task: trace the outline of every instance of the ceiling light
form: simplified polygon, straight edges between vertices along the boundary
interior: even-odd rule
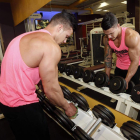
[[[103,10],[104,12],[108,12],[108,10]]]
[[[104,7],[110,4],[107,4],[109,3],[104,2],[100,4],[99,8]]]
[[[103,9],[98,9],[95,11],[101,11]]]
[[[120,3],[127,4],[127,1],[124,1]]]

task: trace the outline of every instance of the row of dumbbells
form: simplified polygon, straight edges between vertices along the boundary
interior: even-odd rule
[[[65,113],[55,106],[49,102],[49,100],[45,97],[44,93],[39,90],[36,91],[36,92],[42,106],[45,111],[50,115],[60,124],[71,133],[76,140],[93,140],[83,129],[78,126],[75,127],[75,129],[73,129],[75,125],[73,121],[65,115]],[[92,112],[95,116],[97,118],[101,118],[102,122],[103,123],[108,126],[112,128],[115,126],[115,117],[112,113],[112,112],[102,105],[97,105],[92,108]],[[79,94],[74,92],[72,94],[66,87],[62,86],[61,86],[64,96],[67,100],[73,102],[77,104],[79,108],[86,112],[89,110],[89,106],[86,100],[83,96]],[[140,137],[140,133],[139,128],[140,130],[140,125],[134,122],[130,121],[128,122],[123,124],[121,128],[121,131],[126,138],[130,139],[132,138],[138,140]],[[131,128],[130,126],[131,124]]]
[[[131,91],[134,86],[135,86],[133,82],[131,80],[129,83],[129,87],[128,85],[129,89],[126,91],[125,91],[126,89],[126,80],[125,82],[124,78],[117,76],[113,76],[111,73],[110,78],[110,80],[107,74],[105,72],[101,71],[96,72],[96,73],[92,70],[85,70],[84,72],[83,68],[79,67],[76,67],[72,65],[61,64],[61,62],[58,66],[58,68],[61,74],[62,73],[64,72],[68,75],[66,76],[73,75],[75,79],[82,78],[85,83],[94,82],[96,87],[105,87],[109,86],[110,91],[115,94],[123,93],[126,92],[126,93],[131,94]]]

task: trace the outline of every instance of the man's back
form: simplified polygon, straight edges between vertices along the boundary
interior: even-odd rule
[[[23,34],[19,36],[12,40],[7,49],[4,57],[2,63],[1,70],[1,78],[0,91],[1,89],[0,96],[0,102],[8,106],[14,107],[16,106],[28,104],[36,102],[38,102],[38,99],[35,92],[36,89],[35,86],[39,81],[40,80],[39,71],[39,67],[38,69],[39,62],[43,55],[43,49],[45,49],[45,48],[41,46],[43,42],[43,40],[40,44],[40,42],[36,43],[37,38],[41,38],[42,34],[43,34],[42,40],[47,36],[51,36],[48,34],[46,34],[47,31],[42,30],[38,32],[32,32]]]

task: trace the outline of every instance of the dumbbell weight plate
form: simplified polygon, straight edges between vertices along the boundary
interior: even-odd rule
[[[66,64],[60,63],[58,65],[58,69],[60,72],[61,73],[65,72]]]
[[[86,99],[81,95],[75,92],[72,93],[76,95],[74,96],[78,96],[76,97],[78,98],[85,104],[88,109],[89,109],[89,105]]]
[[[99,71],[99,72],[96,73],[95,80],[95,85],[100,88],[101,87],[106,87],[108,85],[109,79],[108,75],[104,72]]]
[[[125,126],[132,129],[137,132],[140,133],[140,129],[136,126],[135,125],[128,122],[124,123],[123,122],[123,126]]]
[[[124,136],[125,137],[129,139],[129,140],[133,139],[136,140],[140,140],[140,133],[138,133],[132,129],[126,126],[122,126],[120,129]]]
[[[129,124],[137,127],[137,130],[138,128],[140,133],[140,124],[137,123],[132,121],[127,121],[128,124],[129,122]]]
[[[128,84],[128,89],[126,91],[127,94],[131,94],[132,90],[133,89],[135,85],[133,81],[130,81]]]
[[[74,126],[75,125],[63,112],[57,108],[56,109],[54,112],[55,114],[55,118],[63,127],[69,129],[67,130],[71,130]]]
[[[109,118],[113,125],[114,123],[115,125],[115,121],[113,117],[112,116],[111,114],[110,116],[110,112],[109,112],[105,109],[100,106],[97,105],[96,108],[97,108],[101,111]]]
[[[72,65],[67,65],[65,69],[66,74],[69,76],[69,75],[73,75],[75,67]]]
[[[108,126],[111,127],[113,127],[114,123],[112,123],[108,117],[101,111],[95,107],[92,109],[93,114],[97,117],[95,118],[101,118],[103,123]]]
[[[95,80],[95,75],[94,71],[88,70],[87,69],[84,73],[83,78],[83,80],[85,83],[92,82]]]
[[[60,85],[61,88],[63,93],[64,97],[65,98],[70,101],[72,101],[70,94],[71,96],[71,92],[64,86],[62,86]]]
[[[41,100],[39,101],[43,101],[45,98],[44,93],[38,90],[36,90],[37,97]]]
[[[115,116],[113,114],[109,109],[104,106],[100,104],[97,105],[101,107],[108,112],[113,118],[115,121]]]
[[[82,78],[84,73],[83,69],[79,67],[76,67],[74,70],[74,77],[75,79]]]
[[[93,140],[87,133],[78,126],[77,126],[75,130],[74,129],[73,134],[76,140]]]
[[[131,98],[134,102],[139,103],[140,103],[140,84],[135,86],[134,87],[132,90],[131,94]]]
[[[51,115],[55,114],[54,113],[54,110],[57,108],[52,104],[50,103],[48,99],[46,99],[41,102],[43,109]]]
[[[81,95],[77,93],[73,92],[71,95],[72,98],[74,103],[78,103],[78,107],[85,111],[88,111],[89,110],[89,106],[85,98]]]
[[[110,80],[109,88],[111,92],[115,94],[124,93],[126,89],[126,81],[124,80],[125,79],[119,76],[116,76]]]
[[[85,111],[89,110],[88,109],[87,105],[85,104],[84,103],[80,98],[79,100],[79,96],[78,98],[75,94],[72,93],[71,95],[72,99],[73,102],[78,104],[78,107]]]

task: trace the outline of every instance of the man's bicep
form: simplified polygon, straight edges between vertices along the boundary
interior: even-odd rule
[[[39,71],[42,82],[43,81],[49,80],[52,76],[52,79],[55,72],[56,66],[58,65],[54,64],[56,63],[52,61],[54,61],[52,58],[52,60],[49,58],[46,57],[42,58],[42,59],[39,65]]]

